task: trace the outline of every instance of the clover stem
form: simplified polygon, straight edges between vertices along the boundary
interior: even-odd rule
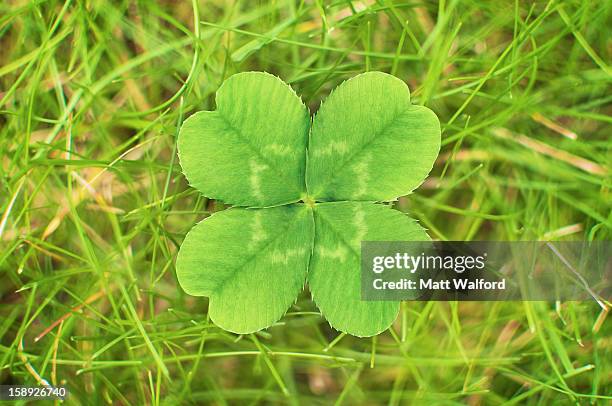
[[[311,197],[308,195],[304,194],[302,197],[302,201],[307,205],[312,208],[314,208],[315,202],[315,200]]]

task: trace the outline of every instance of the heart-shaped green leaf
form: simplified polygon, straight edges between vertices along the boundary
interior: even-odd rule
[[[310,121],[308,110],[291,88],[277,77],[262,72],[248,72],[231,76],[220,87],[216,94],[217,110],[196,112],[183,123],[179,136],[178,146],[180,163],[189,182],[207,197],[222,200],[230,204],[255,207],[266,207],[298,201],[304,191],[305,154]]]
[[[428,241],[429,237],[421,226],[413,219],[385,205],[354,202],[335,202],[315,205],[314,213],[316,233],[313,254],[307,279],[314,301],[331,326],[341,331],[360,337],[376,335],[389,327],[396,318],[399,308],[399,302],[387,301],[361,301],[360,249],[362,241]]]
[[[254,332],[269,326],[280,319],[295,300],[304,284],[313,242],[314,228],[312,210],[304,204],[265,209],[249,209],[235,208],[216,213],[196,225],[186,236],[178,255],[176,266],[179,283],[188,294],[196,296],[209,296],[209,315],[217,325],[229,331],[242,334]]]
[[[336,88],[321,106],[314,120],[310,139],[306,179],[309,196],[318,201],[340,201],[347,200],[370,201],[388,201],[407,194],[420,185],[431,170],[440,148],[440,126],[436,115],[428,108],[411,104],[409,90],[404,82],[393,76],[380,72],[369,72],[357,76],[344,82]]]

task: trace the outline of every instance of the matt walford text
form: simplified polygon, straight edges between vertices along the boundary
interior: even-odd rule
[[[471,270],[482,276],[488,254],[459,256],[455,255],[432,255],[424,253],[413,255],[406,253],[398,253],[389,256],[374,256],[372,263],[372,271],[376,274],[381,274],[389,270],[399,270],[409,273],[408,277],[391,280],[387,280],[380,277],[372,280],[372,287],[376,290],[455,290],[459,291],[506,290],[506,279],[491,281],[468,274]],[[397,276],[397,271],[392,274]],[[447,275],[441,278],[440,275]]]

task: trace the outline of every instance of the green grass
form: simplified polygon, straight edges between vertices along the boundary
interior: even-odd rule
[[[213,326],[206,317],[207,299],[186,296],[178,287],[173,266],[178,246],[191,226],[211,212],[224,209],[222,202],[209,201],[187,186],[176,159],[176,132],[183,119],[199,109],[214,109],[214,90],[233,72],[265,69],[290,83],[313,110],[338,82],[368,69],[395,73],[411,86],[414,103],[427,105],[439,115],[443,129],[441,154],[428,181],[412,195],[400,199],[395,206],[419,219],[434,238],[452,240],[603,240],[611,238],[612,88],[610,23],[612,3],[603,1],[489,2],[479,0],[415,1],[238,1],[164,2],[15,0],[0,3],[0,352],[0,384],[35,384],[41,380],[66,385],[73,394],[67,404],[177,404],[181,403],[244,404],[607,404],[612,398],[612,330],[601,308],[593,302],[404,303],[394,328],[371,340],[339,335],[325,324],[305,291],[280,324],[253,336],[236,337]]]

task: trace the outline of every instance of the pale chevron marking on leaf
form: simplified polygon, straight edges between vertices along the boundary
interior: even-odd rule
[[[276,143],[275,143],[267,145],[262,148],[264,152],[279,156],[285,156],[294,155],[296,151],[294,149],[287,145],[278,144]]]
[[[287,265],[292,258],[303,256],[307,253],[307,249],[303,248],[290,248],[282,250],[276,250],[272,251],[270,258],[272,263],[275,264],[281,263]]]
[[[323,148],[319,148],[312,151],[313,157],[328,156],[337,155],[335,154],[343,155],[349,152],[349,146],[347,142],[343,141],[331,141]]]
[[[355,193],[355,197],[358,198],[366,195],[367,193],[368,182],[370,177],[369,168],[372,158],[371,153],[366,153],[361,160],[357,163],[353,165],[352,170],[355,175],[355,179],[357,183],[357,189]]]
[[[249,161],[250,171],[250,182],[252,191],[254,196],[260,200],[264,198],[263,194],[261,190],[261,180],[260,173],[269,168],[266,164],[259,164],[255,158],[253,158]]]
[[[355,237],[352,241],[352,244],[360,250],[361,243],[365,238],[369,229],[365,220],[365,213],[363,209],[359,206],[355,206],[353,222],[355,226],[356,232]]]
[[[347,256],[348,252],[346,248],[341,245],[337,245],[336,248],[332,249],[322,246],[318,246],[317,249],[318,254],[323,258],[327,258],[336,259],[343,263],[346,261]]]
[[[258,248],[259,243],[268,239],[268,235],[265,230],[263,226],[262,217],[262,213],[259,211],[255,212],[254,219],[252,223],[251,234],[251,240],[248,245],[248,250],[252,251]]]

